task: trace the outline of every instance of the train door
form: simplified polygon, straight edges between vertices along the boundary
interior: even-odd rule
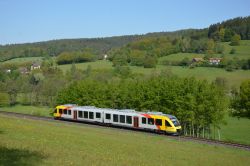
[[[74,111],[73,114],[73,119],[76,120],[77,120],[77,111]]]
[[[138,117],[133,117],[134,123],[134,127],[137,128],[139,127],[139,121]]]

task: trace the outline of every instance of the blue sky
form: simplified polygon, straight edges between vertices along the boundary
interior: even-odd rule
[[[84,38],[101,37],[136,34],[142,34],[150,32],[169,31],[191,28],[204,28],[213,23],[240,16],[250,16],[250,0],[161,0],[0,0],[0,44],[17,43],[43,41],[55,39],[72,38]]]

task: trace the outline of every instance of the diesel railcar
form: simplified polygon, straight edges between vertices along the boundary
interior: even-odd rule
[[[54,119],[61,119],[79,121],[95,123],[106,125],[117,126],[136,129],[143,130],[151,130],[157,132],[176,135],[179,135],[181,130],[181,126],[178,120],[174,115],[164,114],[160,112],[140,112],[130,109],[125,109],[121,110],[115,109],[99,108],[92,106],[80,106],[69,104],[60,105],[55,108],[54,113]]]

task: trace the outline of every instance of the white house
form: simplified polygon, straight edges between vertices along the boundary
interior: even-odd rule
[[[41,68],[40,64],[36,63],[33,63],[31,66],[31,70],[41,69],[39,68]]]
[[[11,73],[11,69],[6,69],[5,72],[7,73]]]
[[[212,65],[216,65],[220,64],[220,63],[222,59],[223,58],[209,58],[209,63]]]
[[[108,56],[107,54],[104,54],[103,59],[106,60],[107,60]]]

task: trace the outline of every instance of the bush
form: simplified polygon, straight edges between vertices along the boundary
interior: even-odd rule
[[[10,101],[9,99],[9,95],[6,93],[0,93],[0,107],[3,107],[9,105]]]
[[[230,45],[232,46],[236,46],[240,45],[241,36],[237,34],[236,34],[232,37]]]
[[[56,60],[59,65],[64,64],[70,64],[74,62],[77,63],[83,62],[87,62],[94,61],[95,59],[95,55],[90,52],[64,52],[60,54],[59,54],[56,59]]]
[[[236,53],[236,49],[234,48],[232,48],[230,52],[230,54],[235,54]]]
[[[144,68],[155,68],[157,63],[157,58],[155,57],[150,56],[146,56],[144,60]]]

